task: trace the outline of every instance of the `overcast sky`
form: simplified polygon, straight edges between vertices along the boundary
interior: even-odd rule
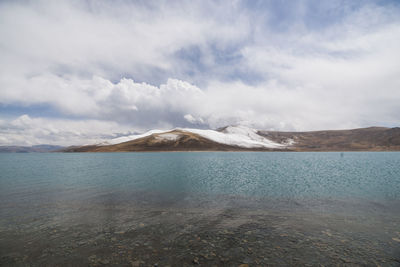
[[[214,128],[232,124],[241,124],[260,129],[299,131],[308,130],[353,128],[377,125],[391,127],[400,126],[400,1],[291,1],[127,1],[0,1],[0,145],[60,144],[64,145],[93,143],[106,138],[154,129],[166,129],[175,127]]]

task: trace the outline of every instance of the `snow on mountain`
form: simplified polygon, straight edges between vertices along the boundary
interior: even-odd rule
[[[257,130],[248,127],[242,126],[228,126],[221,132],[213,130],[187,129],[180,129],[184,131],[188,131],[209,139],[216,142],[229,145],[237,146],[249,148],[283,148],[287,146],[272,141],[264,137],[257,134]]]
[[[163,134],[158,134],[156,137],[156,139],[161,140],[175,141],[179,139],[181,135],[180,134],[172,133],[161,133]]]
[[[98,145],[108,145],[121,143],[149,136],[154,134],[158,140],[167,140],[174,141],[179,138],[179,134],[175,133],[169,133],[172,131],[180,131],[193,133],[218,143],[248,148],[283,148],[287,147],[287,144],[279,144],[257,134],[257,130],[243,126],[228,126],[221,131],[209,130],[182,128],[177,128],[170,130],[152,130],[143,134],[120,137],[105,141]]]
[[[130,141],[141,138],[149,136],[153,134],[156,134],[168,132],[168,131],[163,130],[159,130],[155,129],[142,134],[132,135],[119,137],[117,138],[110,139],[98,144],[99,145],[112,145],[125,142]]]

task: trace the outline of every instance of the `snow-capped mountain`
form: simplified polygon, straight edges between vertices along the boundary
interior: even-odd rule
[[[125,136],[107,140],[99,144],[65,148],[64,152],[107,152],[130,151],[249,151],[400,151],[400,128],[373,127],[347,130],[315,131],[311,132],[288,132],[266,131],[257,130],[243,126],[230,126],[215,130],[209,130],[182,128],[177,128],[170,130],[153,130],[143,134]]]
[[[287,145],[278,143],[270,140],[258,134],[257,135],[257,130],[244,126],[228,126],[219,131],[215,130],[209,130],[185,128],[175,128],[171,130],[152,130],[143,134],[124,136],[105,141],[98,145],[112,145],[135,140],[154,135],[158,141],[175,141],[185,133],[190,133],[195,134],[220,144],[235,146],[246,148],[277,148],[277,149],[286,147]]]

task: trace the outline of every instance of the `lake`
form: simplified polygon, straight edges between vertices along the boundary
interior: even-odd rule
[[[0,265],[15,266],[41,266],[48,265],[93,266],[109,265],[130,266],[224,266],[307,265],[343,265],[400,266],[400,152],[177,152],[173,153],[58,153],[0,154]]]

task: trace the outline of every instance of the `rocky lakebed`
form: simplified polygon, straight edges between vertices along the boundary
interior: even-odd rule
[[[71,201],[59,203],[24,204],[25,213],[17,213],[10,205],[6,208],[3,203],[0,224],[0,266],[197,266],[400,266],[400,222],[398,214],[388,207],[374,203],[315,201],[311,205],[308,201],[274,200],[228,197],[223,197],[205,201],[174,198],[151,200],[150,196],[123,202],[120,196],[108,195],[94,201]]]

